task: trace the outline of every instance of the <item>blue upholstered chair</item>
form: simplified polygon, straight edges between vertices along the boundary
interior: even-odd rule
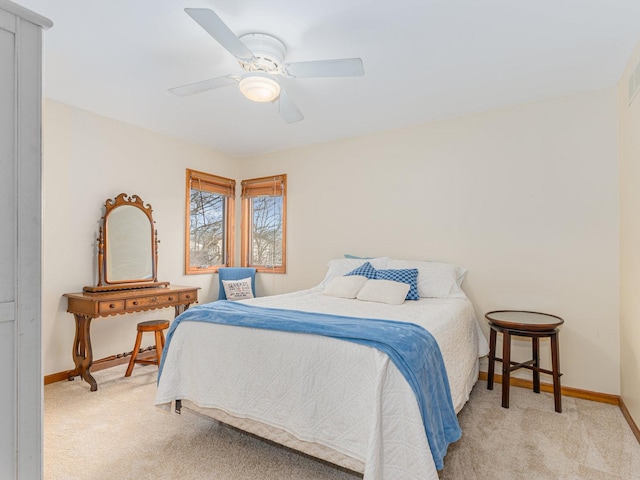
[[[251,282],[252,292],[255,298],[255,279],[256,269],[249,267],[222,267],[218,269],[219,279],[219,293],[218,300],[225,300],[227,299],[222,281],[225,280],[239,280],[251,277]]]

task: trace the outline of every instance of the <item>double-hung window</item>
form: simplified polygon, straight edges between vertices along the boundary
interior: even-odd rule
[[[286,174],[246,180],[242,180],[241,265],[256,268],[258,272],[286,273]]]
[[[235,180],[193,170],[187,169],[186,176],[186,221],[185,274],[217,272],[219,267],[232,265],[234,256],[235,204]]]

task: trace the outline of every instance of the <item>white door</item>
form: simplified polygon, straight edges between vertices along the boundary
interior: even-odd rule
[[[42,27],[51,27],[51,22],[9,1],[0,0],[0,386],[0,479],[40,479],[42,475],[42,416],[41,321],[41,106],[42,101],[41,58]]]
[[[0,223],[3,227],[0,231],[0,386],[0,408],[4,413],[0,417],[0,478],[14,478],[15,460],[14,456],[15,444],[14,428],[16,404],[16,379],[14,363],[15,353],[15,287],[14,283],[15,273],[16,225],[15,190],[14,180],[15,176],[15,127],[16,123],[15,106],[15,33],[6,29],[8,16],[3,15],[4,22],[0,23],[0,170]]]

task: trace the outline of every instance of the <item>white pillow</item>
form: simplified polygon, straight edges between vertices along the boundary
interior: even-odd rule
[[[227,299],[232,301],[236,300],[240,300],[254,298],[251,285],[252,281],[251,277],[238,280],[222,280],[223,287],[226,295]]]
[[[359,300],[383,303],[394,305],[399,305],[403,303],[410,288],[409,284],[401,282],[397,282],[389,280],[385,280],[369,279],[356,297]]]
[[[387,269],[395,269],[418,268],[418,292],[421,297],[446,298],[467,298],[461,286],[467,274],[467,270],[463,267],[453,264],[437,262],[389,259]]]
[[[326,284],[323,294],[342,298],[355,299],[358,293],[368,280],[367,277],[355,275],[350,276],[335,277]]]
[[[385,257],[377,257],[379,258],[363,259],[365,258],[359,259],[343,258],[330,260],[328,263],[328,270],[324,278],[320,284],[320,286],[326,286],[330,280],[337,277],[341,277],[360,266],[366,262],[370,262],[375,269],[385,269],[389,258]]]

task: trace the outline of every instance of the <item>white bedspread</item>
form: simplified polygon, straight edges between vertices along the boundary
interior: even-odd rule
[[[253,419],[285,430],[301,440],[319,443],[365,463],[365,480],[437,479],[438,475],[430,452],[414,393],[400,372],[385,354],[373,348],[327,337],[185,321],[175,332],[166,356],[156,398],[156,405],[165,405],[176,399],[189,400],[201,407],[218,408],[238,417]],[[257,298],[245,302],[260,306],[330,313],[363,318],[377,318],[412,322],[424,326],[437,340],[445,362],[455,409],[459,411],[466,401],[477,375],[477,359],[488,352],[486,341],[480,331],[470,302],[465,299],[422,299],[397,306],[324,296],[320,287],[290,294]]]

